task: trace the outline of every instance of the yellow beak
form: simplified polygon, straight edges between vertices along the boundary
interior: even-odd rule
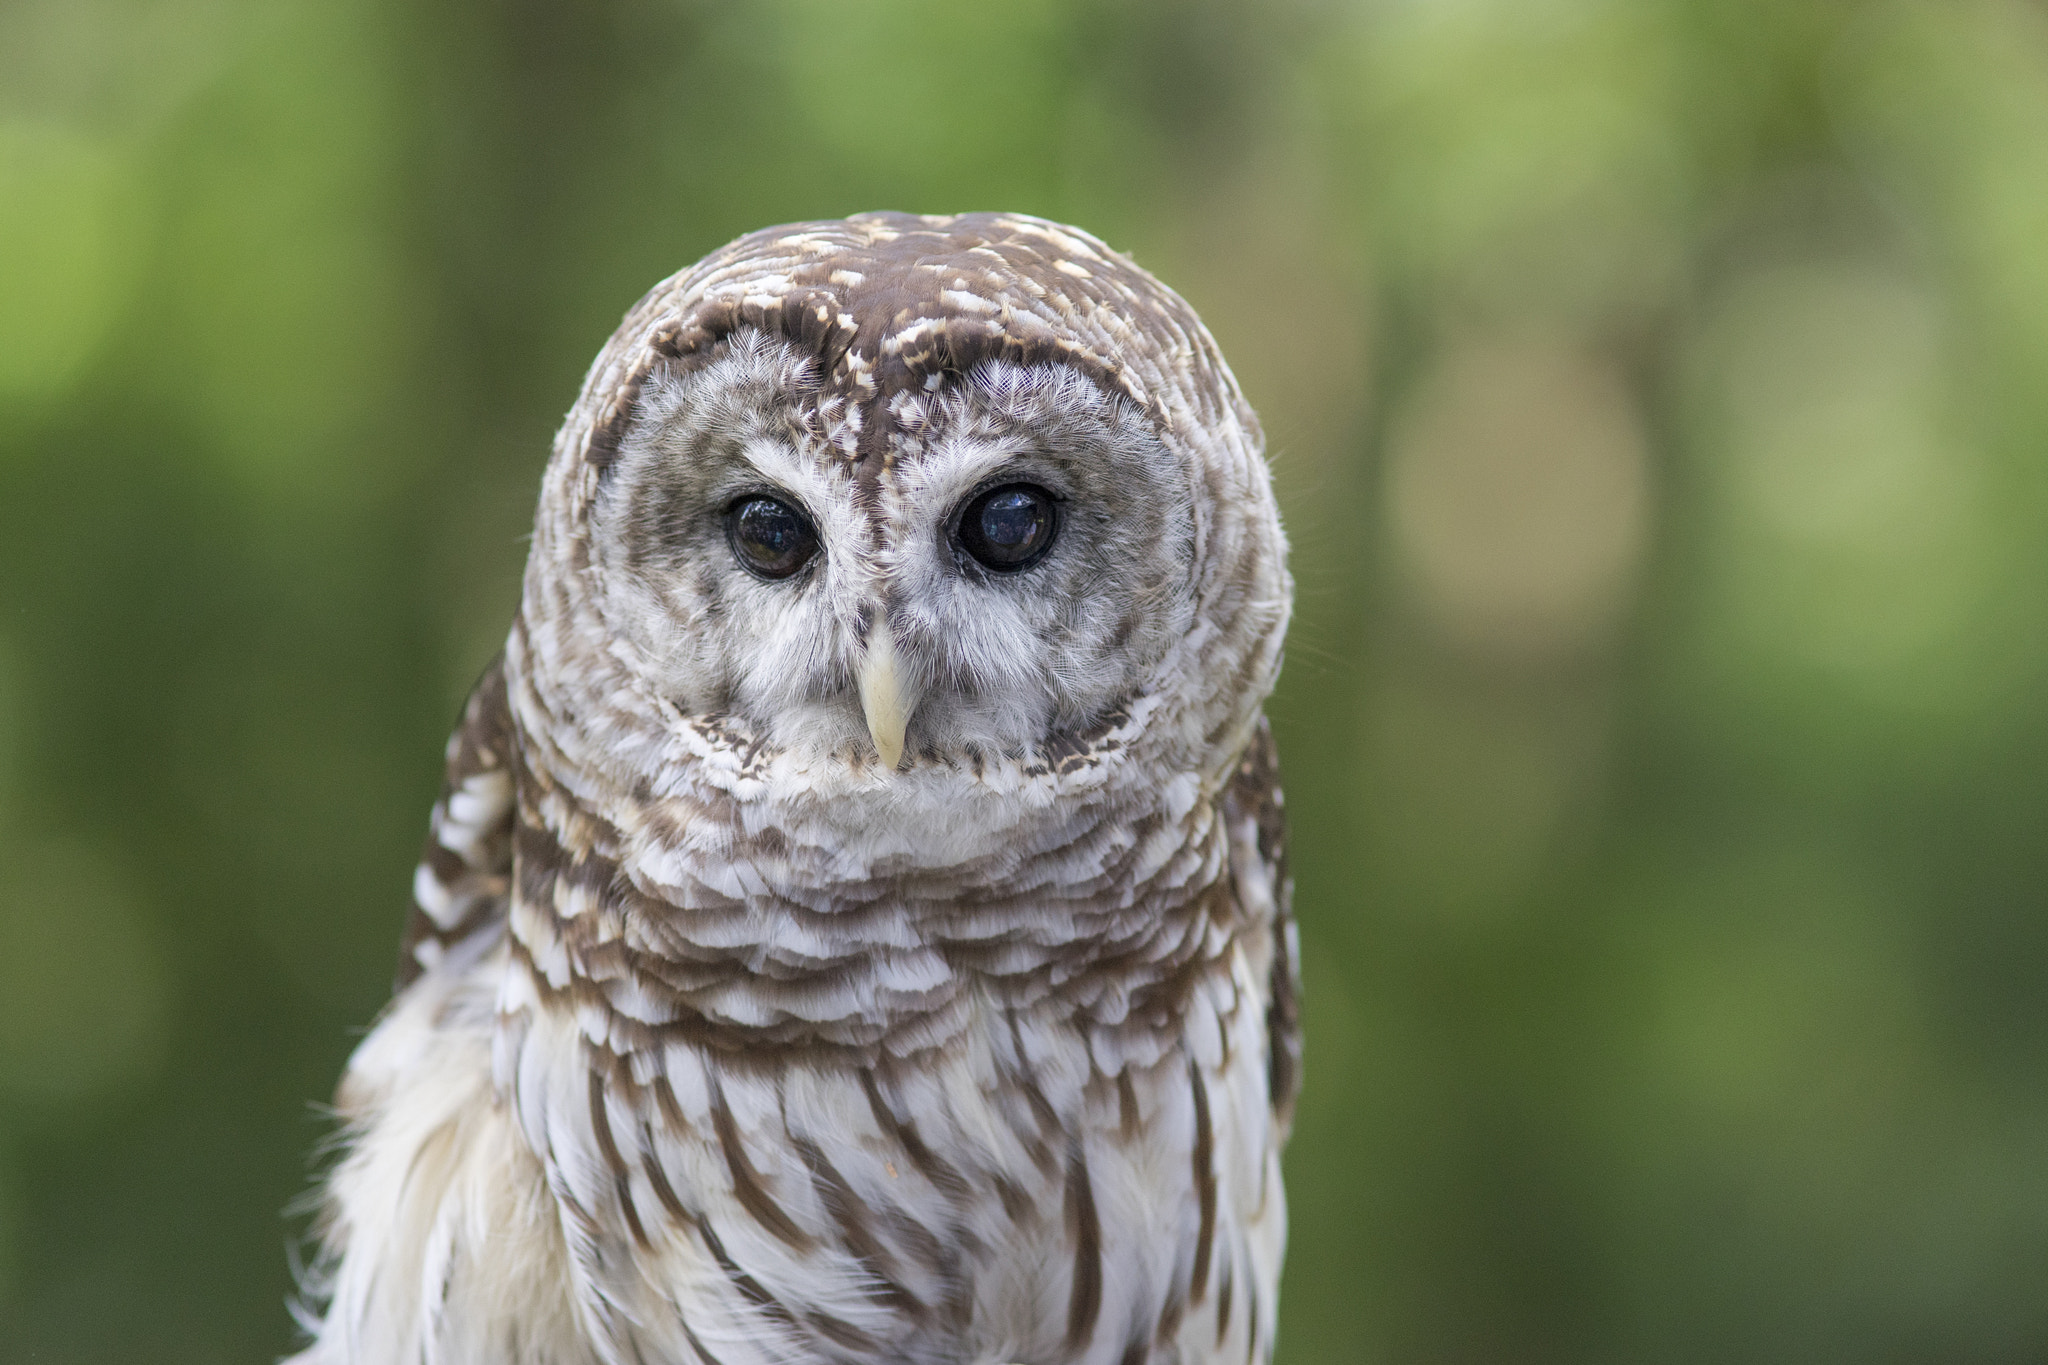
[[[868,633],[867,651],[858,676],[858,690],[866,723],[878,753],[888,769],[895,770],[902,759],[907,725],[918,701],[899,672],[893,636],[886,614],[878,611]]]

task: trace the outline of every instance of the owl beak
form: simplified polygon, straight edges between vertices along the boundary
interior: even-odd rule
[[[891,629],[886,614],[878,611],[868,631],[866,655],[858,674],[858,690],[868,730],[882,760],[891,771],[898,767],[903,754],[907,724],[919,698],[906,684],[899,667]]]

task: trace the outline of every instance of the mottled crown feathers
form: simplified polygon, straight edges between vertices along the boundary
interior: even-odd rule
[[[1081,230],[1022,215],[979,213],[946,217],[873,212],[844,220],[783,225],[750,234],[652,289],[632,311],[591,379],[590,392],[607,394],[583,438],[584,457],[601,466],[613,459],[641,384],[661,359],[690,363],[742,328],[787,340],[816,357],[827,384],[866,412],[857,457],[875,455],[885,437],[890,400],[991,359],[1019,364],[1064,363],[1136,403],[1162,426],[1195,417],[1214,419],[1202,397],[1218,390],[1246,426],[1256,425],[1200,321],[1181,298],[1131,262]],[[1169,393],[1192,379],[1192,391]]]

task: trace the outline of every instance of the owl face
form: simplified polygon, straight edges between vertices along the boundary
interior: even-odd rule
[[[591,545],[609,635],[635,657],[637,670],[684,715],[714,717],[772,749],[812,763],[836,759],[883,774],[926,764],[977,770],[1081,746],[1139,692],[1174,642],[1187,636],[1195,612],[1193,480],[1142,411],[1068,365],[988,360],[905,394],[891,405],[892,442],[886,459],[847,459],[838,405],[816,359],[785,339],[740,330],[690,366],[664,365],[641,386],[637,413],[591,504]]]
[[[506,646],[506,681],[538,821],[573,818],[537,808],[558,795],[619,831],[630,875],[680,904],[692,877],[728,896],[814,897],[885,877],[996,885],[1021,852],[1077,838],[1080,827],[1120,828],[1204,811],[1242,756],[1278,666],[1291,589],[1257,423],[1210,337],[1185,302],[1132,263],[1078,231],[1020,215],[873,215],[755,232],[657,286],[631,311],[593,366],[545,474],[521,608]],[[767,833],[744,878],[730,873],[730,852]]]

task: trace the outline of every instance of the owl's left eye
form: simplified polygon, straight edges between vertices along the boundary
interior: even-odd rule
[[[984,567],[1004,574],[1030,567],[1045,555],[1057,533],[1058,521],[1054,495],[1036,485],[1014,484],[993,489],[972,500],[961,513],[956,533],[959,546]]]
[[[726,513],[728,539],[739,563],[757,576],[771,581],[787,578],[799,571],[818,551],[818,540],[813,526],[803,514],[780,500],[761,495],[751,495],[734,502]]]

